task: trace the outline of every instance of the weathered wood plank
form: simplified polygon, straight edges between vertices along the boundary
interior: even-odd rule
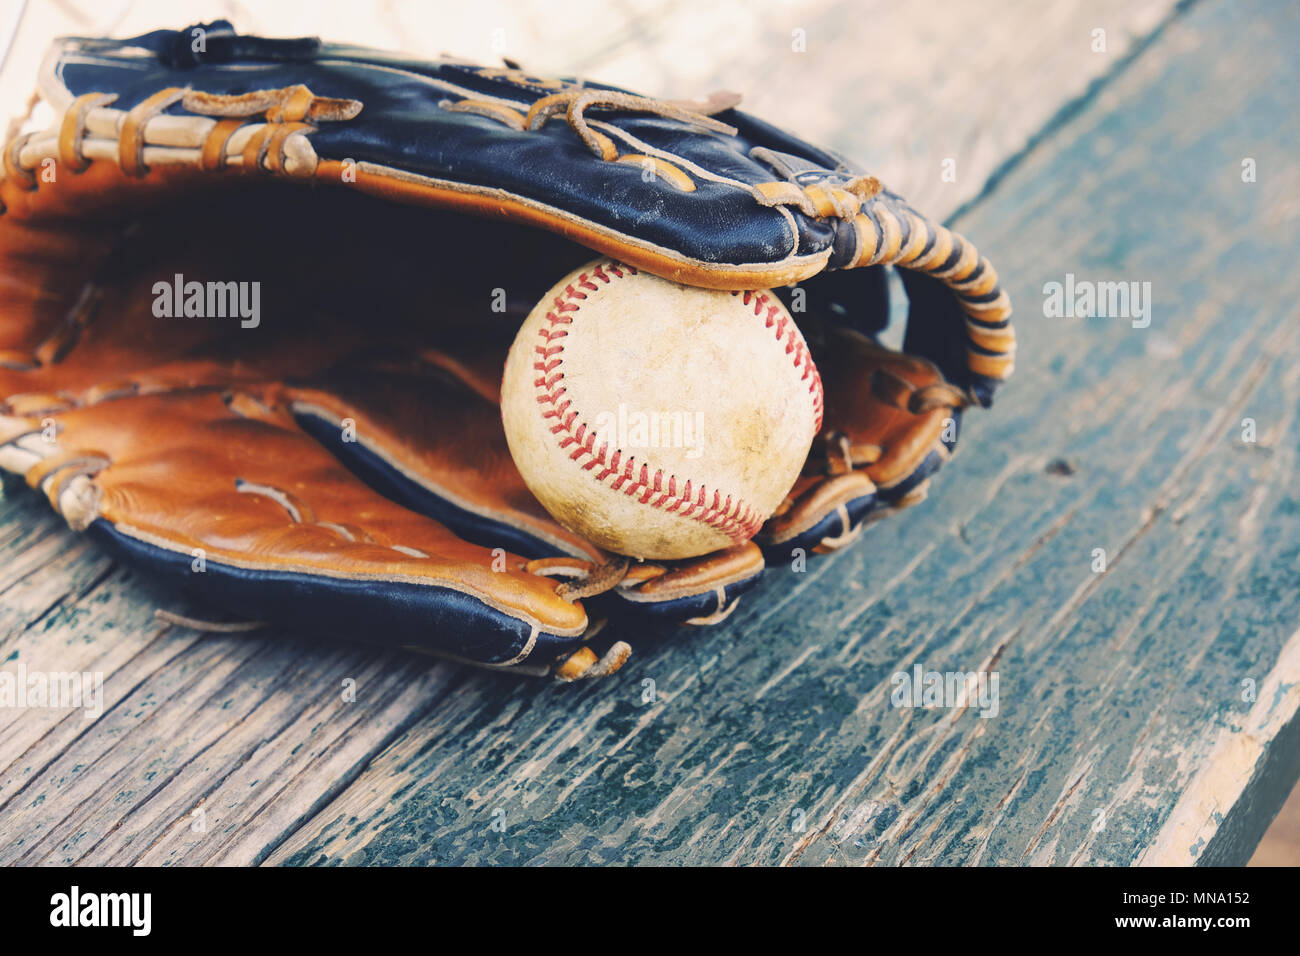
[[[269,860],[273,862],[399,862],[1122,863],[1210,858],[1219,822],[1232,819],[1276,747],[1288,747],[1300,703],[1293,636],[1300,621],[1300,519],[1293,434],[1300,409],[1300,280],[1289,265],[1300,238],[1294,128],[1297,25],[1278,4],[1257,4],[1243,21],[1239,6],[1203,3],[1172,27],[1126,75],[1045,144],[962,226],[997,256],[1020,308],[1024,363],[993,414],[970,420],[968,448],[924,507],[872,530],[861,548],[800,575],[772,576],[724,630],[644,651],[608,686],[555,699],[556,691],[479,684],[471,694],[445,698]],[[1086,279],[1151,281],[1156,295],[1152,326],[1139,330],[1123,319],[1044,319],[1042,285],[1069,272]],[[916,664],[938,671],[995,669],[1001,677],[1000,714],[985,721],[969,711],[891,708],[891,676]],[[1219,845],[1214,861],[1244,861],[1251,845]],[[1241,181],[1242,158],[1258,160],[1260,182]],[[1108,571],[1093,573],[1094,548],[1107,549]],[[1242,442],[1242,421],[1256,420],[1258,441]],[[644,680],[656,681],[657,700],[642,702]],[[474,699],[498,691],[495,714]],[[1256,699],[1242,700],[1244,679],[1254,680]]]
[[[993,250],[1020,303],[1026,362],[994,416],[971,422],[970,445],[923,508],[876,529],[854,554],[767,582],[729,627],[644,646],[617,682],[583,688],[551,687],[301,640],[205,637],[156,625],[151,610],[171,603],[58,527],[35,496],[19,491],[0,504],[0,655],[42,669],[92,668],[105,672],[105,716],[91,726],[77,713],[0,713],[0,859],[30,862],[390,862],[656,860],[994,861],[1030,851],[1060,861],[1131,857],[1204,762],[1219,714],[1169,692],[1161,709],[1117,725],[1113,705],[1126,692],[1140,709],[1149,698],[1120,676],[1168,619],[1170,596],[1195,585],[1194,560],[1222,528],[1202,523],[1204,508],[1235,507],[1261,451],[1242,451],[1223,475],[1212,442],[1182,449],[1175,423],[1196,426],[1242,374],[1266,407],[1295,409],[1295,387],[1259,366],[1264,320],[1224,314],[1228,292],[1200,281],[1167,306],[1190,317],[1120,339],[1114,326],[1028,329],[1049,248],[1053,274],[1118,268],[1166,288],[1187,278],[1164,261],[1126,258],[1156,208],[1167,249],[1193,248],[1186,276],[1254,276],[1259,303],[1278,304],[1287,290],[1262,280],[1279,264],[1251,244],[1290,237],[1295,212],[1234,210],[1233,255],[1188,226],[1185,195],[1165,181],[1161,204],[1135,201],[1122,230],[1104,193],[1142,195],[1124,181],[1170,133],[1078,145],[1078,132],[1145,86],[1146,53],[1117,94],[1062,132],[1080,163],[1052,144],[965,229]],[[877,8],[873,36],[897,38],[863,59],[841,3],[791,7],[809,26],[809,53],[756,85],[754,51],[788,51],[790,27],[773,15],[728,20],[729,57],[684,3],[670,16],[602,17],[578,49],[536,32],[537,55],[509,47],[531,66],[578,71],[668,95],[693,95],[722,85],[754,91],[749,106],[866,160],[890,182],[942,213],[977,191],[984,177],[1161,18],[1170,4],[959,8],[940,24],[918,7],[907,17]],[[914,662],[971,669],[999,650],[1006,700],[1000,720],[888,709],[889,675]],[[1239,588],[1295,534],[1274,491],[1295,469],[1284,456],[1247,500],[1254,534],[1274,537],[1233,554]],[[1182,538],[1160,539],[1170,508],[1145,519],[1160,488],[1189,513],[1195,546],[1164,573],[1120,587],[1120,569],[1165,564]],[[1034,669],[1097,679],[1105,694],[1074,712],[1079,686],[1062,684],[1035,722],[1023,720],[1024,701],[1051,690]],[[1079,803],[1097,779],[1126,781],[1105,802],[1119,818],[1090,844],[1073,832],[1093,822]],[[440,30],[371,39],[319,26],[325,36],[475,54]],[[1175,141],[1196,173],[1186,141],[1263,95],[1249,83]],[[1195,742],[1168,793],[1148,798],[1140,781],[1170,761],[1181,734]],[[1075,661],[1071,640],[1093,652],[1104,627],[1121,629],[1120,658]],[[1100,585],[1085,570],[1097,541],[1125,557]],[[1110,739],[1127,733],[1147,743],[1123,778]],[[1282,640],[1272,635],[1246,665],[1264,687]],[[1179,44],[1204,43],[1203,35],[1175,31],[1155,49],[1169,70]],[[924,172],[951,153],[959,142],[957,184]],[[1243,780],[1200,776],[1221,807]],[[1109,55],[1087,50],[1093,15],[1109,28]],[[1041,474],[1055,455],[1080,459],[1073,478]],[[167,13],[122,25],[124,33],[186,18],[170,4]],[[311,28],[297,21],[243,25],[287,34]],[[509,39],[525,21],[512,7],[499,17]],[[358,679],[358,703],[339,699],[343,676]],[[1296,175],[1284,150],[1269,165],[1292,182]],[[1235,348],[1225,360],[1209,336],[1227,331]],[[972,50],[968,38],[983,29],[1002,40]],[[1163,662],[1185,662],[1174,647],[1155,641]],[[395,15],[408,29],[423,13],[403,6]],[[1275,627],[1293,605],[1284,600],[1262,626]],[[946,767],[944,787],[930,795],[924,782]],[[1020,722],[1007,721],[1016,675]],[[1153,801],[1145,817],[1126,817],[1143,798]],[[656,700],[643,703],[646,678],[657,681]],[[1251,235],[1252,211],[1273,231]],[[876,851],[891,826],[898,849]],[[1139,483],[1127,497],[1112,487],[1119,479]],[[463,21],[466,37],[494,17]],[[1070,726],[1088,746],[1071,752]],[[843,104],[813,115],[808,104]],[[1190,622],[1215,602],[1197,601]],[[202,806],[206,831],[191,830]]]
[[[168,863],[182,858],[192,862],[253,863],[359,772],[367,760],[455,682],[459,669],[351,646],[322,646],[304,638],[200,636],[153,621],[153,608],[176,600],[110,564],[65,530],[51,535],[52,516],[25,513],[40,500],[24,494],[0,512],[0,536],[25,533],[64,546],[71,560],[46,562],[35,572],[9,566],[0,587],[6,626],[0,652],[10,673],[20,661],[28,673],[86,672],[103,678],[102,714],[89,720],[85,711],[50,707],[0,710],[0,820],[0,863]]]
[[[1124,61],[1170,15],[1176,4],[1164,0],[1069,2],[892,3],[878,2],[774,3],[757,16],[753,3],[728,6],[689,4],[645,25],[660,55],[652,59],[630,44],[608,59],[594,59],[587,75],[632,80],[661,95],[689,97],[711,89],[745,90],[744,108],[852,157],[927,213],[944,218],[977,195],[993,172],[1022,149],[1066,106]]]

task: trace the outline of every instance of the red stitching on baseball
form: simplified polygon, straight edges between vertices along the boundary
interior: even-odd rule
[[[755,514],[750,506],[728,494],[724,502],[718,489],[712,491],[687,479],[679,492],[677,476],[665,474],[661,468],[651,474],[647,463],[637,469],[635,456],[624,457],[621,450],[610,451],[606,442],[595,448],[595,433],[571,411],[561,367],[565,336],[582,301],[600,288],[595,280],[607,285],[615,278],[639,274],[636,268],[612,261],[598,264],[590,273],[584,272],[557,297],[546,316],[547,324],[537,331],[545,344],[535,346],[534,381],[541,412],[562,450],[573,449],[569,457],[587,471],[601,470],[593,477],[615,491],[622,490],[630,497],[640,494],[639,503],[699,521],[724,533],[738,544],[748,540],[760,529],[766,516]],[[816,418],[815,433],[821,430],[823,411],[822,382],[809,353],[774,298],[764,293],[744,292],[743,304],[753,303],[755,317],[765,317],[765,328],[774,329],[778,343],[785,339],[785,350],[796,369],[803,368],[802,381],[808,381]]]
[[[775,336],[779,343],[789,333],[785,346],[786,354],[791,355],[795,369],[803,367],[802,381],[808,381],[813,400],[816,420],[814,433],[820,432],[823,421],[823,393],[820,375],[805,344],[797,334],[788,314],[784,314],[778,300],[769,294],[747,291],[742,293],[733,291],[732,295],[743,295],[742,303],[749,306],[752,302],[755,316],[765,318],[765,327],[769,329],[775,328]]]

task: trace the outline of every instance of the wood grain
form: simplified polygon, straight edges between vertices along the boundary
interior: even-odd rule
[[[175,606],[175,598],[108,564],[83,540],[53,527],[52,515],[29,513],[43,504],[34,495],[8,496],[0,520],[2,538],[28,534],[44,544],[21,552],[36,559],[61,545],[65,553],[32,568],[11,564],[1,586],[6,634],[0,652],[8,670],[21,660],[29,672],[87,672],[104,674],[103,715],[92,721],[80,710],[51,709],[0,710],[0,816],[4,822],[0,863],[160,864],[176,861],[251,864],[358,773],[364,762],[455,684],[457,669],[351,646],[319,646],[301,638],[259,639],[196,634],[154,621],[157,606]]]
[[[766,90],[750,106],[875,164],[894,182],[956,151],[958,183],[915,182],[938,214],[958,208],[1014,156],[995,188],[957,225],[992,255],[1018,306],[1022,364],[992,413],[969,416],[962,451],[920,507],[872,529],[856,549],[797,574],[776,569],[724,627],[642,641],[624,672],[591,686],[547,685],[296,637],[199,635],[155,622],[154,607],[191,612],[61,528],[40,499],[11,481],[0,504],[0,662],[40,669],[103,672],[105,714],[0,710],[0,863],[294,864],[556,862],[828,864],[1242,862],[1296,775],[1300,505],[1293,434],[1300,414],[1300,280],[1292,266],[1300,219],[1294,123],[1298,24],[1283,4],[1200,2],[1168,19],[1170,3],[1127,4],[1106,59],[1077,55],[1093,14],[1120,18],[1120,6],[1006,5],[904,14],[834,3],[781,6],[808,18],[810,42],[829,46],[806,74],[754,71],[789,46],[787,25],[774,15],[741,25],[733,54],[708,67],[701,19],[679,4],[662,24],[639,3],[605,17],[577,50],[583,72],[675,77],[689,95],[719,84]],[[1149,329],[1118,319],[1045,319],[1041,288],[1070,272],[1084,279],[1151,281],[1155,308]],[[999,716],[890,706],[891,676],[916,664],[938,671],[998,671]],[[1257,159],[1259,182],[1241,182],[1240,162]],[[1258,442],[1240,441],[1244,417],[1257,421]],[[1092,572],[1093,549],[1107,550],[1108,571]]]
[[[1023,164],[962,227],[998,256],[1020,308],[1024,363],[993,414],[971,419],[967,449],[924,507],[872,530],[860,548],[800,575],[771,576],[725,631],[641,653],[610,688],[582,692],[558,714],[544,691],[534,707],[511,688],[493,718],[462,697],[447,699],[271,858],[272,862],[405,861],[489,862],[992,863],[1132,864],[1151,846],[1159,859],[1198,860],[1260,766],[1262,753],[1216,764],[1227,733],[1263,752],[1294,723],[1297,702],[1290,641],[1300,619],[1295,430],[1300,403],[1298,281],[1288,265],[1297,237],[1287,99],[1295,71],[1287,51],[1295,36],[1261,18],[1229,29],[1225,6],[1193,9],[1124,76]],[[1065,275],[1152,282],[1156,297],[1151,328],[1136,329],[1125,319],[1049,320],[1039,315],[1042,285]],[[890,676],[918,662],[937,671],[995,668],[1001,676],[1001,714],[986,721],[967,711],[893,710]],[[1266,182],[1242,183],[1239,162],[1250,155],[1271,172]],[[1257,420],[1259,442],[1241,442],[1242,418]],[[1110,556],[1105,575],[1090,570],[1096,547]],[[641,703],[644,679],[656,681],[658,702]],[[1256,681],[1257,700],[1241,700],[1244,678]],[[1054,474],[1055,459],[1073,462],[1074,475]]]

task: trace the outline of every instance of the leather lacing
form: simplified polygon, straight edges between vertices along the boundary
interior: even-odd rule
[[[570,602],[604,593],[619,585],[627,575],[631,562],[629,558],[622,556],[617,556],[608,562],[598,566],[580,580],[560,584],[556,589],[556,595]]]
[[[831,475],[848,474],[858,467],[876,463],[884,452],[879,444],[863,443],[855,444],[847,433],[837,430],[828,432],[823,436],[826,452],[826,472]]]
[[[189,114],[217,119],[200,148],[200,167],[211,171],[227,166],[226,148],[231,136],[249,121],[261,117],[266,124],[250,138],[242,153],[243,167],[249,171],[290,172],[290,160],[310,160],[304,170],[309,173],[316,160],[294,145],[294,135],[315,133],[318,123],[350,120],[359,114],[364,105],[358,100],[317,96],[304,84],[277,89],[255,90],[245,94],[214,94],[186,87],[167,87],[147,97],[122,115],[118,128],[118,165],[127,176],[143,177],[150,171],[144,159],[148,141],[145,134],[150,122],[178,102]],[[77,97],[65,111],[57,136],[57,154],[62,164],[75,173],[85,171],[91,162],[82,151],[91,112],[114,104],[118,95],[94,91]],[[22,152],[37,133],[19,134],[18,130],[30,117],[31,108],[26,116],[15,119],[7,130],[3,157],[4,175],[29,191],[38,187],[35,173],[19,160]],[[31,106],[40,101],[34,96]]]
[[[871,383],[872,392],[879,400],[914,415],[924,414],[937,408],[963,409],[973,401],[965,392],[946,382],[941,381],[918,387],[888,369],[878,368],[872,372]]]
[[[524,569],[527,573],[545,577],[556,577],[569,578],[556,587],[555,592],[558,597],[571,602],[605,593],[620,585],[628,575],[631,568],[631,559],[625,556],[613,555],[606,562],[586,568],[585,563],[556,558],[544,558],[531,560],[525,564]]]
[[[570,128],[597,157],[609,161],[617,160],[618,150],[608,137],[591,129],[584,112],[590,108],[606,109],[653,114],[728,135],[737,135],[736,128],[715,119],[709,114],[729,109],[740,101],[738,96],[724,94],[705,104],[693,104],[694,108],[675,101],[662,100],[611,90],[580,88],[546,96],[533,103],[524,119],[524,129],[531,131],[539,130],[551,117],[563,112]]]
[[[634,587],[644,582],[644,578],[631,575],[633,565],[631,558],[615,554],[606,562],[586,571],[560,559],[539,559],[528,563],[524,569],[530,573],[546,576],[570,575],[574,580],[562,582],[555,590],[556,595],[567,601],[575,601],[605,593],[623,585],[633,576],[633,580],[628,586]],[[717,609],[713,614],[692,618],[682,622],[687,625],[703,626],[720,622],[731,614],[739,602],[739,597],[727,603],[725,587],[719,586],[713,590],[717,597]]]
[[[937,382],[918,387],[887,369],[877,368],[871,374],[871,387],[874,397],[883,403],[915,415],[943,408],[959,410],[969,406],[973,400],[968,394],[946,382]],[[854,442],[848,433],[838,430],[830,430],[821,435],[826,457],[825,472],[831,475],[847,474],[858,468],[877,463],[884,453],[883,446],[874,443]]]
[[[522,132],[540,130],[552,117],[563,113],[570,128],[597,158],[610,162],[632,158],[653,161],[653,157],[620,157],[618,148],[608,136],[591,128],[586,116],[588,108],[658,115],[726,135],[738,135],[736,128],[713,118],[713,114],[735,107],[741,101],[738,94],[716,91],[703,101],[688,102],[657,99],[618,91],[580,87],[548,95],[535,101],[526,113],[498,101],[470,98],[457,101],[444,100],[439,105],[446,110],[471,113],[489,118]]]

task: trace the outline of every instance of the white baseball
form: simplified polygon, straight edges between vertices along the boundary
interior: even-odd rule
[[[697,556],[744,543],[757,532],[795,483],[822,420],[821,381],[802,336],[783,304],[770,292],[725,292],[680,285],[603,258],[574,271],[556,284],[527,316],[508,355],[502,387],[502,415],[511,454],[527,486],[557,521],[606,550],[638,558],[673,559]]]

